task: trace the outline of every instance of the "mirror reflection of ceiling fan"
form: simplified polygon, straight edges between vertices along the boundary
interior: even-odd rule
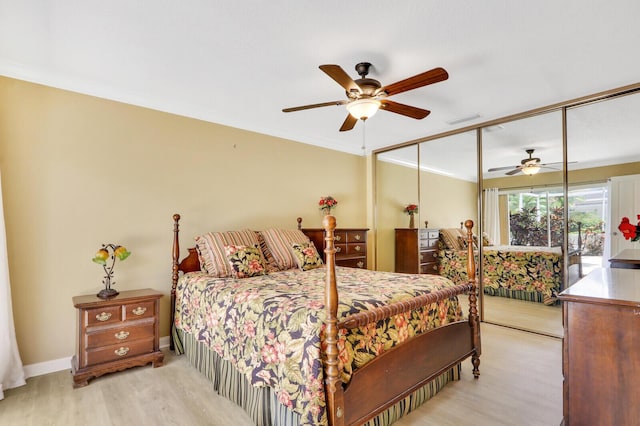
[[[384,110],[416,119],[424,119],[431,111],[391,101],[387,97],[448,79],[448,72],[442,68],[436,68],[383,87],[379,81],[366,77],[372,64],[366,62],[356,64],[355,69],[361,78],[354,80],[338,65],[321,65],[319,68],[344,88],[348,99],[288,108],[283,109],[283,112],[290,112],[335,105],[345,105],[349,113],[339,131],[347,131],[353,129],[358,119],[365,120],[374,115],[378,109]]]
[[[526,153],[530,156],[521,160],[521,164],[514,166],[499,167],[488,169],[488,172],[492,172],[513,169],[504,174],[511,176],[522,172],[527,175],[533,175],[539,172],[543,168],[554,170],[561,170],[553,166],[562,166],[563,162],[547,163],[541,163],[540,158],[532,157],[535,149],[527,149]],[[570,164],[576,162],[568,162]]]

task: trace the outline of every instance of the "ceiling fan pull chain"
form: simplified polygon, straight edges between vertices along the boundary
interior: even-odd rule
[[[366,118],[364,118],[362,119],[363,123],[363,135],[362,146],[361,148],[363,153],[363,155],[366,149]]]

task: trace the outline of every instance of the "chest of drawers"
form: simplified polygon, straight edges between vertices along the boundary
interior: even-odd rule
[[[563,403],[564,425],[637,425],[640,418],[640,355],[640,340],[637,335],[640,328],[640,270],[632,269],[599,268],[559,294],[558,299],[562,300],[564,332],[563,345]]]
[[[335,256],[337,266],[353,267],[367,269],[367,228],[336,228],[334,231],[336,253]],[[308,228],[301,231],[308,236],[315,246],[324,261],[325,261],[324,248],[325,248],[324,229],[320,228]]]
[[[438,274],[437,261],[437,253],[439,233],[439,229],[432,229],[424,228],[420,229],[406,228],[395,228],[395,271],[405,273]]]
[[[86,386],[91,378],[132,367],[153,363],[154,368],[162,365],[164,356],[159,349],[159,303],[162,293],[149,289],[142,290],[124,291],[111,299],[103,300],[93,295],[73,297],[73,302],[77,312],[77,330],[76,353],[72,360],[72,371],[74,387]]]

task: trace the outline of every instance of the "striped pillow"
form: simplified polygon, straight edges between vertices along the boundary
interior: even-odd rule
[[[195,237],[196,246],[200,259],[201,269],[208,274],[218,277],[232,277],[234,274],[227,260],[224,245],[240,245],[251,246],[260,244],[256,232],[250,229],[240,230],[241,231],[212,232],[199,236]]]
[[[300,244],[304,244],[310,241],[308,237],[300,230],[274,229],[267,229],[260,232],[270,253],[274,260],[279,270],[286,270],[298,267],[298,263],[294,257],[290,247],[295,243]]]

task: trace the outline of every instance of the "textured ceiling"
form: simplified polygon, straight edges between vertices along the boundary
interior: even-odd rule
[[[359,154],[364,140],[368,151],[640,81],[640,57],[636,52],[640,36],[640,4],[637,0],[599,1],[428,0],[348,2],[331,0],[320,2],[280,0],[247,2],[143,0],[82,1],[0,0],[0,74],[12,77],[352,153]],[[344,99],[344,90],[317,68],[322,64],[339,64],[355,79],[354,65],[362,60],[374,64],[370,76],[386,85],[436,67],[444,67],[451,77],[446,81],[394,96],[393,100],[433,111],[421,121],[382,111],[366,122],[366,135],[361,122],[350,132],[337,132],[347,113],[342,105],[284,114],[281,108]],[[456,125],[447,123],[477,114],[479,118]],[[515,158],[524,158],[519,147]]]

